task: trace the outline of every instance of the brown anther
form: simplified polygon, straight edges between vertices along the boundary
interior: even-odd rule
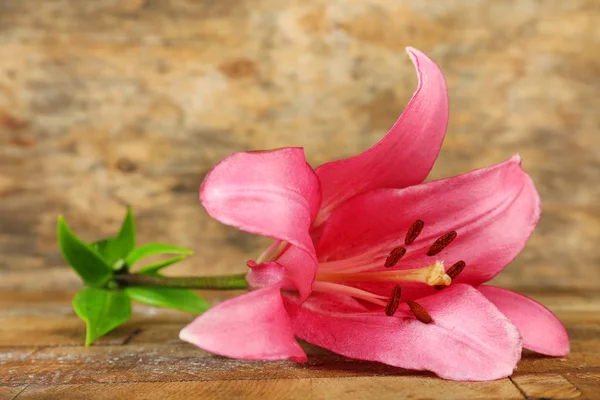
[[[411,225],[405,237],[405,245],[409,245],[413,243],[419,235],[421,232],[424,226],[424,222],[422,220],[418,219]]]
[[[433,256],[439,253],[457,237],[457,231],[450,231],[440,237],[435,241],[427,252],[427,256]]]
[[[446,272],[447,275],[453,280],[457,278],[459,274],[463,271],[466,266],[465,262],[461,260],[452,265]],[[438,290],[444,289],[447,286],[443,285],[435,285],[435,289]]]
[[[417,319],[423,323],[428,324],[433,322],[433,320],[430,315],[425,309],[424,307],[417,303],[411,300],[407,300],[407,302],[406,302],[410,309]]]
[[[465,262],[461,260],[457,262],[450,267],[446,273],[448,275],[449,275],[452,280],[456,279],[461,272],[463,271],[466,266]]]
[[[401,295],[402,290],[401,289],[400,285],[396,285],[393,290],[392,294],[385,309],[385,314],[388,316],[393,316],[395,313],[400,303]]]
[[[406,252],[406,248],[402,247],[395,247],[390,253],[386,259],[384,266],[388,268],[395,266],[398,261],[404,256]]]

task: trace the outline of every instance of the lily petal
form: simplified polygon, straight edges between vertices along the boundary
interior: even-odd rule
[[[310,252],[313,247],[308,231],[320,205],[320,192],[319,181],[311,167],[306,163],[303,148],[283,148],[279,150],[235,153],[220,161],[207,175],[200,189],[200,199],[210,216],[225,224],[234,226],[245,231],[290,242]]]
[[[305,362],[307,358],[305,353],[295,339],[290,319],[284,307],[279,285],[256,290],[221,303],[197,318],[180,332],[180,339],[189,342],[207,351],[227,357],[251,360],[273,360],[288,359],[298,362]]]
[[[295,274],[294,280],[303,294],[307,296],[316,272],[317,265],[315,250],[309,233],[309,229],[320,207],[320,188],[318,179],[312,168],[306,163],[303,148],[285,148],[277,150],[258,152],[236,153],[224,159],[209,172],[200,189],[200,199],[210,216],[225,224],[234,226],[245,231],[286,241],[298,247],[303,254],[302,263],[296,266],[302,270]]]
[[[521,333],[523,340],[523,347],[545,355],[562,357],[568,355],[570,344],[568,335],[564,326],[560,321],[549,309],[532,299],[506,289],[485,285],[476,288],[503,313],[508,317]]]
[[[429,370],[446,379],[469,381],[500,379],[511,374],[520,358],[521,350],[521,339],[515,326],[491,303],[473,287],[458,284],[432,296],[420,299],[419,304],[423,306],[433,319],[433,323],[425,324],[413,318],[406,318],[402,312],[400,316],[388,317],[381,311],[378,315],[361,311],[359,307],[353,307],[346,301],[337,303],[331,296],[314,294],[301,307],[286,298],[286,302],[296,335],[302,339],[348,357],[379,362],[399,367],[417,370]],[[405,303],[401,307],[407,308]]]
[[[520,156],[515,156],[502,163],[455,177],[426,183],[400,190],[383,189],[366,193],[351,199],[336,209],[329,219],[318,245],[318,252],[320,260],[342,260],[350,258],[348,265],[359,265],[361,256],[367,257],[365,263],[381,259],[381,263],[372,268],[383,270],[384,259],[395,246],[404,244],[405,235],[415,220],[419,219],[425,222],[421,235],[410,245],[406,245],[407,253],[394,268],[420,268],[431,264],[436,260],[445,260],[447,268],[459,260],[465,261],[467,266],[458,277],[456,281],[478,285],[491,279],[516,257],[525,245],[539,218],[541,208],[539,196],[531,179],[522,169]],[[427,256],[428,250],[435,240],[450,231],[457,231],[457,238],[434,257]]]
[[[426,178],[436,159],[443,141],[448,121],[448,98],[446,84],[442,73],[436,64],[423,53],[413,48],[406,49],[416,68],[419,82],[416,91],[404,111],[388,133],[375,145],[361,154],[347,159],[327,163],[315,169],[322,185],[323,195],[322,209],[315,225],[320,225],[338,204],[360,193],[377,188],[401,188],[420,183]]]

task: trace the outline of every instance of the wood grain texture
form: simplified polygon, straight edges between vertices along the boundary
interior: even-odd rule
[[[30,386],[18,397],[22,399],[66,398],[71,399],[118,399],[122,398],[139,399],[224,399],[279,399],[302,400],[308,399],[323,400],[340,398],[349,399],[370,399],[375,398],[383,400],[405,398],[417,399],[428,398],[465,399],[502,399],[511,400],[524,398],[508,379],[493,382],[477,383],[457,383],[426,378],[398,377],[383,377],[375,380],[371,378],[322,378],[287,380],[247,380],[220,382],[174,382],[130,383],[110,385],[110,393],[107,393],[107,385],[93,384],[56,386],[49,388]],[[455,397],[452,393],[461,394]]]
[[[245,270],[245,260],[257,257],[267,241],[223,226],[208,217],[197,202],[197,190],[207,170],[223,157],[235,151],[303,145],[311,165],[356,154],[376,142],[395,121],[415,88],[417,78],[403,47],[410,45],[424,50],[439,63],[447,78],[451,103],[451,117],[447,138],[431,178],[447,177],[504,160],[514,153],[520,153],[543,198],[543,218],[523,254],[498,278],[499,284],[599,288],[600,194],[600,147],[597,137],[600,120],[596,99],[600,88],[600,29],[595,22],[600,16],[597,0],[467,1],[440,2],[433,0],[334,2],[319,0],[281,2],[274,0],[245,1],[139,0],[132,1],[0,0],[0,251],[1,289],[75,289],[81,283],[65,266],[56,246],[55,227],[57,214],[63,214],[76,232],[91,241],[115,233],[127,202],[133,206],[139,220],[139,242],[166,241],[193,248],[197,254],[173,270],[180,274],[220,273]]]

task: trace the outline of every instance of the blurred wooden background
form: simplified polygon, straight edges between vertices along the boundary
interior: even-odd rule
[[[312,165],[358,153],[377,141],[394,122],[415,89],[416,76],[403,47],[411,45],[429,54],[443,69],[449,85],[451,115],[447,138],[431,178],[442,178],[501,161],[519,152],[543,199],[543,217],[525,252],[496,281],[507,286],[600,288],[600,111],[600,3],[596,0],[428,1],[230,0],[154,0],[40,1],[0,0],[0,275],[0,290],[75,289],[81,284],[65,265],[56,246],[56,215],[63,214],[76,232],[90,241],[115,233],[128,203],[132,205],[139,221],[139,242],[162,241],[190,247],[197,253],[172,271],[181,274],[202,274],[244,271],[244,262],[260,253],[266,241],[223,226],[207,217],[197,199],[197,189],[209,168],[230,152],[303,145]]]

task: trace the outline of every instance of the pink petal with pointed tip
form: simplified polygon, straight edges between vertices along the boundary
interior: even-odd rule
[[[404,245],[405,234],[416,219],[424,220],[424,228],[414,243],[407,246],[407,254],[393,267],[399,269],[424,267],[431,264],[436,260],[445,260],[446,269],[459,260],[465,261],[467,266],[455,281],[477,285],[492,279],[523,249],[539,218],[541,208],[539,196],[531,179],[522,169],[520,157],[515,156],[505,162],[451,178],[430,182],[400,190],[384,189],[365,193],[349,200],[335,210],[329,219],[318,246],[318,253],[321,260],[336,260],[363,255],[368,258],[383,257],[379,269],[384,270],[383,265],[386,255],[397,245]],[[434,257],[429,257],[425,254],[436,239],[446,233],[454,230],[458,234],[455,240]]]
[[[398,317],[387,317],[382,310],[380,316],[361,312],[359,308],[341,302],[338,308],[331,297],[314,294],[301,307],[286,298],[286,304],[293,322],[296,335],[304,340],[342,355],[358,359],[376,361],[399,367],[418,370],[429,370],[446,379],[466,381],[477,381],[499,379],[511,374],[520,358],[521,344],[519,332],[497,308],[475,289],[467,285],[458,284],[429,297],[420,299],[419,303],[425,308],[434,320],[432,324],[425,324],[413,318],[403,318],[404,312],[400,312]]]
[[[446,84],[442,73],[435,63],[424,54],[413,48],[406,49],[416,68],[418,77],[418,86],[412,98],[404,111],[388,133],[375,145],[361,154],[347,159],[327,163],[315,169],[322,185],[323,196],[322,209],[317,220],[317,224],[324,221],[336,205],[360,193],[377,188],[401,188],[420,183],[426,178],[436,159],[443,141],[448,121],[448,98]]]
[[[570,341],[565,327],[551,311],[541,304],[532,299],[506,289],[485,285],[476,288],[495,305],[503,314],[507,316],[520,332],[523,338],[523,347],[545,355],[562,357],[569,353]]]
[[[214,218],[225,224],[237,227],[245,231],[275,238],[295,245],[304,253],[301,265],[296,266],[301,269],[294,275],[294,279],[302,293],[307,297],[316,272],[316,256],[309,229],[319,209],[320,203],[320,188],[318,179],[310,166],[305,161],[303,148],[284,148],[278,150],[259,152],[236,153],[224,159],[209,172],[200,189],[200,199],[209,214]]]
[[[207,351],[227,357],[251,360],[273,360],[288,359],[298,362],[305,362],[307,358],[305,353],[295,339],[290,319],[284,307],[279,287],[277,285],[254,291],[226,301],[216,306],[197,318],[180,332],[180,339],[193,344]]]

